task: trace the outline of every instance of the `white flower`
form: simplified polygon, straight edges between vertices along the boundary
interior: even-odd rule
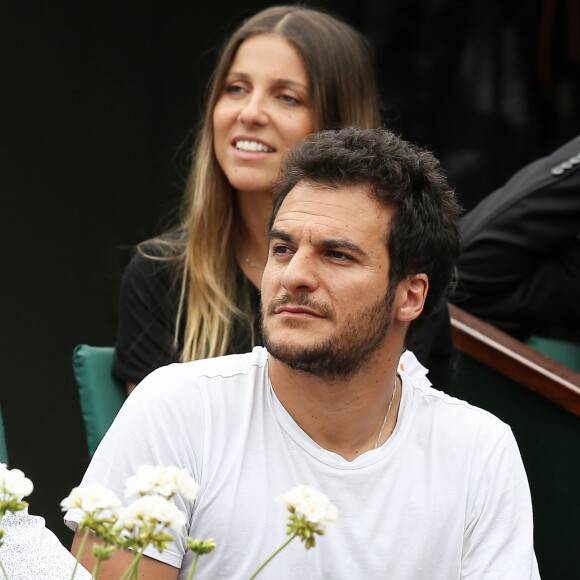
[[[4,493],[5,499],[16,499],[21,500],[22,498],[31,494],[34,488],[32,481],[26,477],[22,471],[18,469],[8,470],[5,464],[0,464],[0,490]]]
[[[63,511],[75,508],[80,508],[89,513],[95,513],[107,510],[114,510],[122,504],[115,493],[99,484],[91,484],[89,485],[83,485],[73,488],[69,496],[62,500],[61,504]]]
[[[195,501],[200,487],[190,475],[188,469],[180,469],[175,466],[164,467],[160,466],[145,465],[139,468],[135,475],[127,479],[126,484],[125,496],[158,494],[166,498],[171,498],[174,494],[179,494],[189,501]]]
[[[325,528],[333,525],[338,516],[338,511],[335,505],[331,503],[325,494],[310,486],[306,485],[301,485],[294,488],[282,495],[276,498],[279,502],[286,504],[289,510],[294,512],[299,516],[303,516],[309,521],[316,524],[322,528]]]
[[[135,527],[153,521],[173,528],[178,529],[185,525],[186,519],[185,514],[174,504],[165,498],[158,495],[147,495],[136,500],[126,508],[121,508],[118,512],[117,526],[122,529],[131,530]]]

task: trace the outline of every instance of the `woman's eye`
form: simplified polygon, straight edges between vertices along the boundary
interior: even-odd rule
[[[243,94],[247,91],[244,87],[237,85],[227,85],[224,90],[225,93],[232,96]]]
[[[298,106],[302,104],[302,101],[295,97],[291,95],[285,94],[281,94],[279,97],[280,101],[281,100],[285,103],[292,106]]]

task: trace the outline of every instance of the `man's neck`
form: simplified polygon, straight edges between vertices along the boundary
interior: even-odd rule
[[[344,380],[330,380],[293,369],[269,355],[269,373],[274,391],[284,407],[303,431],[322,447],[340,455],[349,461],[385,442],[396,425],[401,392],[401,383],[397,376],[399,356],[381,357],[381,361],[373,361],[363,369]],[[397,386],[393,397],[393,390],[396,382]],[[391,398],[392,404],[387,416]]]

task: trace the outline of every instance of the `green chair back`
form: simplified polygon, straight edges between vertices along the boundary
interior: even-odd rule
[[[86,433],[89,453],[91,457],[127,397],[126,386],[112,375],[112,370],[114,351],[114,347],[96,347],[82,344],[75,347],[73,355],[73,371],[78,384],[81,410],[86,429]]]
[[[0,462],[4,463],[4,464],[8,465],[8,454],[3,421],[2,412],[0,408]]]
[[[563,365],[580,373],[580,343],[576,342],[533,335],[525,341],[528,345]]]

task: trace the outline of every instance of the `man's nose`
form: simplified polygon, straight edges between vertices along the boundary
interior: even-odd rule
[[[286,266],[281,279],[282,284],[290,293],[313,292],[318,286],[318,278],[314,256],[309,252],[305,250],[298,250],[292,257]]]

